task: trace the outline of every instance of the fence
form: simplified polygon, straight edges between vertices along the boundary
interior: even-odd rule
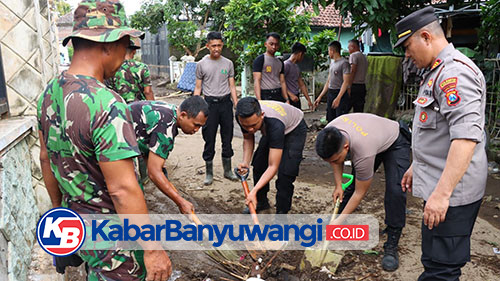
[[[152,75],[164,76],[169,74],[170,69],[169,64],[169,60],[170,54],[169,49],[169,45],[167,37],[167,30],[165,25],[161,28],[160,28],[157,34],[153,34],[149,32],[146,32],[144,40],[142,40],[141,55],[142,53],[142,61],[150,66],[150,70]]]

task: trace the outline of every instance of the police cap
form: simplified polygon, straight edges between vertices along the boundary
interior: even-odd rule
[[[438,20],[434,12],[434,7],[429,6],[412,13],[396,23],[396,27],[397,35],[398,39],[394,47],[395,48],[401,45],[412,35],[421,28],[434,21]]]

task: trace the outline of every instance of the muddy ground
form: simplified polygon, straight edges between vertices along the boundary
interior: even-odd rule
[[[323,280],[416,280],[423,268],[420,262],[420,228],[422,213],[422,200],[408,195],[407,225],[404,229],[400,242],[400,268],[392,273],[383,271],[380,265],[385,237],[381,234],[379,244],[374,248],[379,254],[365,254],[361,251],[343,251],[344,256],[336,273],[332,276],[315,269],[307,268],[301,271],[299,265],[303,255],[303,251],[286,251],[279,253],[263,274],[264,280],[288,280],[292,281]],[[200,132],[191,136],[182,133],[175,139],[175,147],[166,164],[170,179],[184,197],[194,203],[197,213],[203,214],[240,213],[244,206],[244,197],[240,183],[227,180],[222,177],[222,164],[220,158],[220,138],[217,139],[217,149],[214,161],[214,183],[208,187],[203,186],[204,172],[204,163],[202,158],[203,140]],[[493,252],[493,247],[500,247],[500,176],[489,176],[485,198],[472,237],[472,260],[463,269],[462,280],[500,280],[500,255]],[[333,208],[331,198],[332,190],[332,172],[327,164],[317,157],[314,151],[314,145],[316,130],[310,129],[308,136],[299,177],[295,183],[295,191],[291,213],[295,214],[308,213],[331,213]],[[172,260],[175,277],[170,280],[241,280],[246,278],[253,261],[248,253],[243,251],[237,253],[243,257],[242,261],[229,266],[210,258],[203,251],[172,251],[168,253]],[[383,169],[379,169],[375,175],[372,186],[355,213],[374,214],[380,222],[380,230],[384,228],[383,194],[385,186]],[[146,200],[151,213],[178,213],[177,207],[150,182],[145,186]],[[169,96],[175,91],[155,88],[155,94],[159,99],[179,105],[186,96]],[[242,141],[240,129],[235,127],[233,167],[242,159]],[[33,263],[47,272],[53,270],[45,253],[41,252]],[[305,114],[306,122],[310,125],[324,114],[324,108],[320,107],[318,111]],[[70,270],[66,280],[83,280],[83,268]],[[268,198],[274,206],[275,188],[273,180]],[[276,252],[267,252],[263,257],[263,264],[267,263]],[[42,280],[37,277],[29,280]]]
[[[382,271],[380,264],[385,236],[381,234],[379,244],[374,249],[381,254],[365,254],[361,251],[344,251],[344,257],[333,279],[318,269],[299,270],[299,265],[303,255],[303,251],[286,251],[279,253],[262,277],[268,280],[416,280],[423,268],[420,262],[420,228],[422,213],[422,200],[409,195],[408,200],[407,223],[400,241],[400,268],[392,273]],[[240,213],[244,206],[243,192],[240,184],[222,178],[222,167],[220,159],[220,139],[217,140],[217,152],[214,161],[215,183],[208,187],[203,186],[204,172],[204,163],[201,157],[204,143],[200,132],[191,136],[181,134],[176,138],[175,147],[166,164],[170,179],[183,195],[194,202],[197,212],[210,214],[225,213]],[[500,280],[500,255],[493,253],[493,247],[500,245],[500,179],[490,176],[484,202],[474,229],[472,240],[472,261],[463,268],[462,280]],[[308,134],[300,175],[296,180],[293,206],[290,213],[296,214],[305,213],[331,213],[333,208],[331,199],[332,187],[332,172],[327,164],[317,157],[314,151],[314,145],[316,130],[311,129]],[[202,252],[177,251],[170,253],[175,269],[181,272],[179,280],[240,280],[224,271],[220,264],[211,260]],[[380,229],[384,229],[383,220],[384,216],[383,195],[385,186],[383,169],[378,169],[371,188],[356,212],[375,215],[380,221]],[[177,212],[177,207],[152,184],[148,184],[146,188],[147,202],[152,213]],[[242,140],[239,128],[235,128],[233,166],[242,160]],[[317,112],[305,113],[306,122],[310,125],[321,117],[325,109],[320,108]],[[249,271],[238,265],[228,271],[243,277]],[[180,104],[182,97],[160,97],[168,102]],[[247,255],[242,262],[243,266],[252,266],[251,256]],[[269,198],[274,205],[275,188],[272,182]],[[268,252],[263,258],[265,263],[277,252]]]

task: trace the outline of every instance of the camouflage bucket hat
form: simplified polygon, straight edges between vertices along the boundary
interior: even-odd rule
[[[76,37],[85,39],[96,42],[113,42],[118,40],[127,35],[134,37],[144,39],[144,33],[138,30],[130,28],[128,24],[123,5],[117,0],[85,0],[80,3],[74,13],[73,31],[74,32],[63,40],[63,46],[66,46],[69,41],[72,37]]]

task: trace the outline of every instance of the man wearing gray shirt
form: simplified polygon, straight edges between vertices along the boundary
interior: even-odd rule
[[[201,95],[202,91],[209,106],[209,113],[207,121],[205,125],[202,129],[202,133],[205,143],[203,154],[203,158],[206,163],[206,176],[204,184],[209,186],[213,181],[213,159],[215,155],[215,145],[218,126],[220,125],[221,138],[222,142],[222,159],[224,171],[224,177],[234,181],[237,180],[231,169],[231,158],[234,154],[231,143],[233,136],[233,104],[237,104],[237,99],[234,76],[234,69],[232,61],[222,56],[223,42],[221,32],[210,32],[207,36],[207,42],[206,46],[211,54],[206,56],[197,64],[196,71],[196,83],[194,95]]]
[[[284,102],[288,102],[287,89],[284,74],[284,66],[282,61],[274,56],[280,45],[280,35],[274,32],[266,34],[266,40],[265,45],[266,49],[266,53],[260,55],[253,61],[253,69],[254,87],[255,95],[258,100],[274,100]]]
[[[299,67],[297,64],[301,62],[305,58],[306,47],[302,44],[300,42],[296,42],[292,47],[292,54],[289,59],[284,62],[284,70],[285,78],[288,94],[290,98],[290,104],[301,110],[301,104],[299,96],[300,93],[299,90],[303,93],[308,103],[310,109],[312,110],[313,105],[308,94],[307,88],[301,76],[301,72]]]
[[[384,256],[382,260],[382,266],[384,270],[393,271],[397,269],[399,264],[398,253],[398,244],[402,229],[405,225],[406,196],[401,187],[401,181],[406,170],[410,165],[410,133],[405,123],[400,123],[368,113],[353,113],[343,115],[333,120],[318,134],[316,142],[316,150],[319,156],[331,165],[334,173],[335,187],[333,195],[334,203],[339,197],[342,202],[339,212],[343,214],[351,214],[358,206],[370,187],[375,172],[382,162],[385,170],[386,186],[384,200],[387,241],[384,245]],[[355,183],[344,191],[342,189],[342,176],[344,161],[349,152],[352,159],[353,172]]]
[[[348,111],[352,107],[354,112],[363,112],[365,101],[366,91],[365,80],[368,66],[368,62],[365,56],[360,50],[359,41],[355,39],[349,40],[348,49],[350,54],[349,58],[349,62],[351,69],[351,76],[352,82],[350,96],[350,103]]]
[[[348,61],[340,55],[341,49],[341,45],[339,41],[334,41],[329,44],[328,51],[331,61],[328,78],[322,91],[316,100],[314,106],[317,107],[323,96],[327,93],[327,114],[326,116],[328,123],[339,116],[348,112],[349,99],[348,95],[345,94],[348,88],[350,76],[350,69]]]

